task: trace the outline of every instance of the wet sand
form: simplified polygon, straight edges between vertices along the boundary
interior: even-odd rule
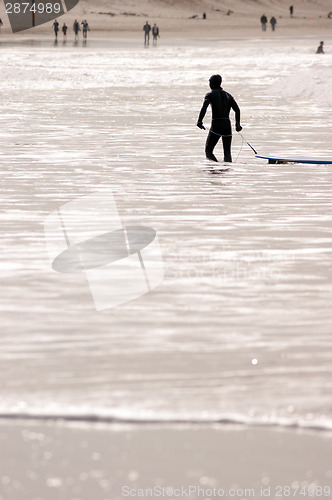
[[[266,428],[251,428],[232,426],[139,426],[67,425],[50,421],[44,424],[23,421],[14,423],[3,421],[0,426],[0,438],[1,500],[119,500],[126,497],[157,498],[221,498],[222,494],[236,498],[287,498],[292,491],[291,498],[331,498],[332,483],[331,434]]]

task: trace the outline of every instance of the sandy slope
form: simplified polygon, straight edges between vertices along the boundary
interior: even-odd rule
[[[60,19],[61,24],[63,20],[71,27],[75,18],[80,19],[87,18],[91,29],[90,36],[110,36],[141,37],[143,25],[148,18],[150,23],[156,22],[160,26],[161,35],[166,38],[212,38],[256,36],[261,34],[259,19],[264,12],[269,18],[273,15],[277,18],[278,24],[274,36],[299,36],[310,35],[320,37],[330,36],[332,32],[332,19],[327,19],[327,14],[332,8],[331,0],[294,0],[294,19],[289,18],[289,6],[292,0],[81,0],[78,6]],[[21,34],[30,36],[34,34],[52,32],[52,22]],[[2,34],[10,33],[9,22],[2,3],[1,2],[0,15],[4,23]],[[207,20],[201,19],[204,11],[207,15]],[[225,15],[228,9],[234,12],[230,15]],[[197,14],[198,18],[191,18]],[[271,31],[268,26],[268,35]]]

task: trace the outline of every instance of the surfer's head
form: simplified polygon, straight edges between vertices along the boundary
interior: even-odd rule
[[[220,75],[216,74],[217,75],[212,75],[209,80],[210,88],[213,89],[218,89],[221,85],[222,81],[222,77]]]

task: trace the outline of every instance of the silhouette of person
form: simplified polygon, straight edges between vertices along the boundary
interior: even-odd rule
[[[239,132],[243,129],[240,124],[240,109],[233,97],[221,88],[222,78],[220,75],[212,75],[209,80],[211,91],[206,94],[197,122],[197,127],[205,130],[203,120],[209,105],[211,105],[212,111],[212,118],[211,127],[206,141],[205,152],[207,158],[214,161],[218,161],[213,152],[221,136],[222,138],[224,153],[224,162],[232,162],[231,151],[232,132],[229,114],[231,109],[235,110],[236,127],[236,131]]]
[[[59,24],[57,20],[56,19],[54,23],[53,24],[53,25],[55,36],[57,39],[59,28]]]
[[[260,19],[260,20],[262,27],[262,31],[266,31],[267,17],[266,18],[265,14],[263,14]]]
[[[324,54],[324,43],[325,42],[321,41],[317,49],[316,54]]]
[[[271,17],[270,21],[271,25],[272,31],[275,31],[275,27],[277,23],[277,22],[275,18],[276,17]]]
[[[158,26],[155,23],[153,27],[152,26],[153,43],[153,44],[157,44],[157,38],[160,37],[159,30]]]
[[[73,28],[75,35],[75,39],[76,41],[78,37],[78,33],[80,30],[80,26],[77,20],[75,19],[74,23],[73,24]]]
[[[86,39],[87,37],[87,33],[89,30],[89,26],[87,22],[87,20],[83,20],[81,24],[83,25],[83,38]]]
[[[289,8],[290,13],[290,17],[293,17],[294,8],[292,4]]]
[[[145,45],[149,45],[149,42],[151,27],[147,20],[146,23],[143,27],[143,30],[145,34],[144,39],[144,43]]]

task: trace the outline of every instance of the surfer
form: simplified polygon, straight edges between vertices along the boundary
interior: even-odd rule
[[[211,91],[206,94],[198,119],[197,125],[200,129],[204,129],[203,120],[209,105],[211,105],[212,111],[212,118],[211,127],[206,142],[205,148],[206,158],[218,162],[217,158],[214,156],[213,151],[221,136],[222,138],[224,153],[224,162],[232,162],[231,151],[232,131],[229,116],[230,110],[233,109],[235,113],[236,123],[236,131],[239,132],[243,129],[240,124],[240,109],[233,97],[221,88],[222,78],[220,75],[212,75],[209,80]]]
[[[322,41],[321,40],[320,44],[317,49],[316,54],[324,54],[324,42]]]

